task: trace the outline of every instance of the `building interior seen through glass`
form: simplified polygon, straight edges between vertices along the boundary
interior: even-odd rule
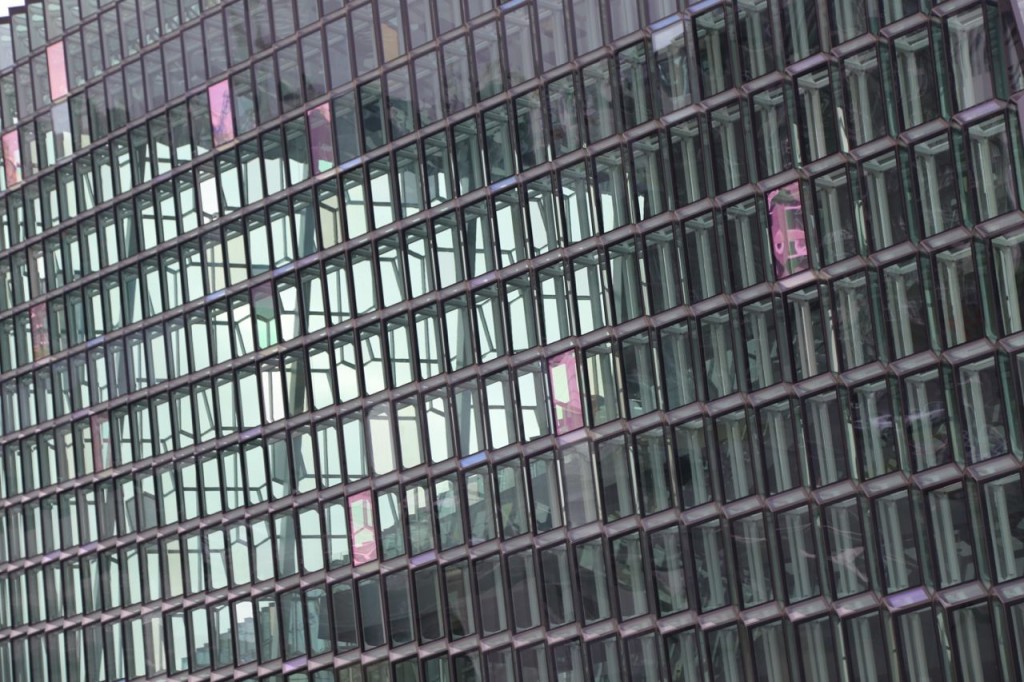
[[[1024,5],[1016,0],[328,0],[27,0],[0,25],[0,682],[240,681],[263,682],[1024,682],[1024,39]]]

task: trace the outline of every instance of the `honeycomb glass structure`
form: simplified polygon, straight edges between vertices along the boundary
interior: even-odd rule
[[[319,0],[26,0],[0,29],[0,682],[243,681],[262,682],[1024,682],[1024,144],[1024,6],[1015,0]]]

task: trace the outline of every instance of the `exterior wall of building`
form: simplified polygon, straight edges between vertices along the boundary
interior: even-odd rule
[[[28,0],[0,29],[0,682],[235,679],[281,682],[702,682],[1024,680],[1024,243],[1020,7],[1009,0],[512,0],[498,6],[487,0]]]

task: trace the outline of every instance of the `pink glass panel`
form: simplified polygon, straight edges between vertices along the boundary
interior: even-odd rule
[[[63,41],[48,46],[47,51],[47,62],[49,77],[51,96],[52,100],[57,100],[67,94],[68,88],[64,48]]]
[[[335,164],[330,108],[328,102],[311,109],[307,114],[313,172],[317,174],[332,169]]]
[[[377,559],[377,548],[374,529],[372,500],[370,490],[349,496],[349,507],[352,532],[353,556],[353,565],[357,566]]]
[[[95,471],[101,471],[110,467],[112,463],[111,458],[111,440],[109,426],[109,421],[106,413],[92,415],[90,418],[94,463]]]
[[[583,427],[583,417],[577,372],[576,357],[574,351],[568,351],[549,360],[549,376],[551,388],[552,401],[554,409],[556,434],[561,435],[579,428]]]
[[[776,277],[783,277],[806,269],[808,262],[806,240],[798,182],[795,182],[768,193],[767,199],[773,255],[776,263]]]
[[[4,168],[7,185],[9,187],[14,185],[21,181],[22,177],[22,173],[20,153],[20,143],[17,131],[11,131],[4,134],[0,140],[4,162]]]
[[[48,328],[47,306],[46,303],[40,303],[30,308],[30,319],[33,343],[33,357],[38,360],[49,355],[50,351]]]
[[[230,85],[229,81],[225,80],[212,85],[208,89],[209,103],[213,134],[214,146],[218,146],[231,141],[235,138],[233,119],[233,112]]]

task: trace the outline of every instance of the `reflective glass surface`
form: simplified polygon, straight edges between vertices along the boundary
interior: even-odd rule
[[[28,0],[0,25],[0,682],[229,679],[274,682],[776,682],[1024,679],[1024,215],[1024,158],[1020,106],[1024,101],[1024,8],[1010,0]]]

